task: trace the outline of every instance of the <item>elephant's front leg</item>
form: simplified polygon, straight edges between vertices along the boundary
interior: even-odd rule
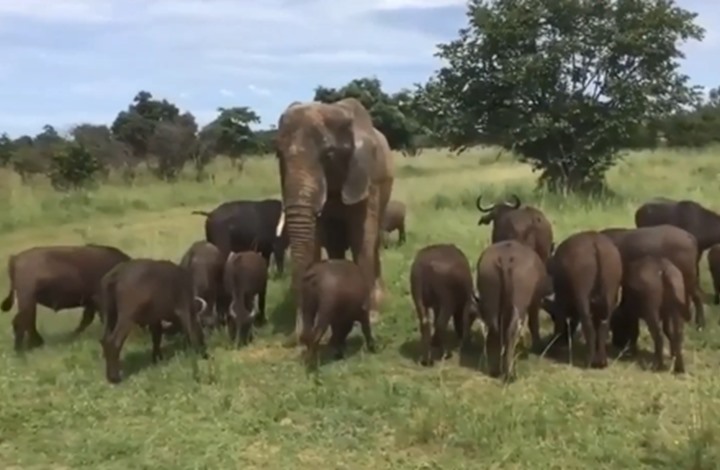
[[[369,196],[365,203],[361,203],[352,208],[348,229],[353,256],[362,270],[368,285],[372,287],[369,293],[370,315],[372,323],[379,319],[379,303],[382,293],[381,286],[378,277],[379,241],[379,226],[378,222],[379,208],[378,192],[376,188],[371,188]]]

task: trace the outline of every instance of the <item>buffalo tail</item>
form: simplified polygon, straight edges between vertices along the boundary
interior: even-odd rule
[[[13,307],[14,301],[15,286],[14,277],[15,256],[10,256],[7,267],[8,276],[10,281],[9,290],[7,297],[3,301],[0,305],[0,309],[5,312],[7,312]]]
[[[496,264],[498,271],[500,284],[499,295],[499,314],[495,319],[497,322],[499,316],[500,324],[494,324],[496,331],[504,331],[500,329],[500,325],[504,326],[509,325],[512,320],[512,316],[514,308],[514,289],[512,279],[512,265],[513,259],[509,258],[510,265],[505,269],[501,263]]]
[[[111,334],[114,330],[118,321],[118,315],[116,289],[116,268],[108,273],[106,278],[101,282],[101,307],[100,309],[104,317],[105,333],[107,335]]]
[[[195,210],[197,211],[192,211],[191,214],[196,215],[201,215],[206,217],[210,216],[210,213],[206,211],[205,211]]]

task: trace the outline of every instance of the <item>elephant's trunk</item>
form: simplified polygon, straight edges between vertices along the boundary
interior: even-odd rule
[[[309,205],[289,203],[285,208],[286,216],[286,225],[290,241],[292,268],[292,289],[296,310],[296,338],[299,339],[302,329],[302,318],[300,314],[300,309],[302,305],[301,289],[303,276],[308,267],[315,261],[316,247],[316,219],[313,207]]]

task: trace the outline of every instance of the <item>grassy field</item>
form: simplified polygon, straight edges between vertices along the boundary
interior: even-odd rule
[[[243,350],[233,350],[224,336],[212,338],[211,361],[196,361],[181,350],[157,366],[149,366],[150,335],[134,331],[122,354],[127,380],[117,388],[106,384],[97,323],[72,342],[68,335],[79,319],[79,312],[52,313],[40,308],[39,328],[46,341],[45,347],[18,358],[12,351],[10,313],[0,317],[0,468],[45,469],[241,469],[571,469],[604,468],[703,469],[720,468],[720,341],[717,308],[708,306],[708,328],[701,332],[686,328],[686,376],[645,371],[648,361],[613,359],[607,370],[583,370],[564,361],[530,355],[518,361],[519,380],[506,388],[472,366],[459,365],[458,355],[430,369],[416,365],[417,325],[408,295],[408,270],[416,249],[434,242],[458,243],[473,263],[489,242],[489,227],[478,227],[475,200],[479,192],[489,200],[514,192],[547,212],[558,241],[580,229],[633,225],[633,213],[639,202],[651,196],[688,197],[720,210],[720,153],[633,153],[609,174],[615,197],[609,200],[585,202],[533,193],[533,175],[528,168],[490,151],[453,158],[428,152],[415,159],[398,158],[395,197],[409,203],[408,244],[383,252],[385,280],[390,290],[375,331],[380,351],[373,356],[364,351],[359,331],[352,332],[353,353],[347,360],[324,365],[317,376],[308,375],[300,363],[298,350],[281,347],[289,312],[277,305],[290,279],[272,280],[268,301],[270,325],[259,331],[256,342]],[[277,195],[276,162],[268,159],[248,163],[242,174],[218,162],[213,182],[197,183],[188,177],[173,185],[141,181],[134,186],[108,185],[88,194],[58,196],[41,182],[23,187],[13,175],[0,173],[0,297],[6,294],[5,262],[9,254],[34,245],[95,242],[117,245],[131,254],[178,260],[190,242],[203,237],[203,218],[189,214],[192,209],[208,209],[227,199]],[[701,272],[704,291],[712,292],[704,259]],[[642,327],[643,348],[649,349],[648,334]],[[551,332],[544,314],[544,335]]]

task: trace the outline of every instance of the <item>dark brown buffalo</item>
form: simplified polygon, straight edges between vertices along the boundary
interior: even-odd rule
[[[651,256],[644,256],[634,260],[625,267],[622,284],[623,296],[621,303],[615,315],[619,320],[613,322],[613,336],[624,337],[633,353],[637,348],[637,341],[639,334],[638,322],[640,317],[644,318],[654,342],[655,354],[655,369],[664,370],[662,329],[670,343],[671,356],[675,358],[674,372],[682,374],[685,370],[682,349],[684,322],[691,319],[682,273],[670,260]],[[627,328],[624,332],[619,328]]]
[[[491,244],[479,257],[476,267],[477,275],[476,284],[479,295],[479,310],[487,328],[486,346],[490,375],[494,377],[502,375],[505,380],[511,379],[514,374],[513,361],[517,341],[527,318],[534,348],[539,347],[539,309],[545,292],[547,272],[544,263],[533,249],[515,239]],[[470,333],[471,317],[467,315],[463,330]],[[467,344],[470,334],[465,334],[463,343]]]
[[[713,284],[714,296],[714,302],[716,305],[720,304],[720,244],[711,246],[707,254],[707,258],[709,270],[711,274]]]
[[[396,200],[390,200],[387,205],[384,216],[382,238],[384,247],[388,248],[388,240],[389,234],[396,230],[398,231],[398,247],[404,244],[406,240],[405,222],[406,212],[406,207],[404,203]]]
[[[8,274],[10,281],[9,293],[0,306],[3,311],[9,311],[17,298],[18,310],[12,322],[14,333],[14,347],[16,351],[22,350],[25,333],[29,334],[28,347],[36,347],[45,343],[36,328],[36,309],[38,304],[57,311],[73,308],[82,307],[83,313],[79,324],[73,333],[78,334],[84,331],[92,322],[98,307],[98,291],[101,277],[117,264],[130,259],[128,255],[114,247],[91,244],[81,246],[49,246],[32,248],[11,256],[8,261]]]
[[[624,265],[637,258],[644,256],[664,257],[671,261],[683,274],[686,295],[691,298],[696,310],[696,327],[701,330],[705,325],[704,307],[701,298],[702,294],[699,283],[698,248],[697,241],[693,235],[681,228],[666,224],[657,226],[636,228],[615,228],[605,229],[600,232],[611,238],[620,251]]]
[[[481,196],[477,197],[476,205],[479,212],[487,214],[479,219],[478,225],[493,224],[491,238],[491,244],[507,240],[516,240],[527,245],[536,251],[544,263],[549,259],[554,246],[552,226],[542,211],[534,207],[528,206],[521,206],[521,202],[517,195],[513,195],[514,205],[507,202],[495,204],[487,208],[481,206]]]
[[[202,325],[209,328],[215,327],[217,323],[216,301],[223,278],[224,260],[220,251],[216,246],[206,241],[195,241],[188,249],[180,261],[180,266],[188,270],[192,278],[194,295],[203,298],[207,304],[204,315],[199,319]]]
[[[268,277],[268,264],[262,255],[253,251],[244,251],[230,254],[225,264],[224,277],[225,290],[231,294],[231,302],[229,308],[228,330],[230,339],[238,345],[247,344],[253,339],[252,328],[253,324],[261,326],[267,322],[265,314],[265,305]],[[254,307],[257,298],[257,308]]]
[[[314,263],[304,274],[302,280],[302,320],[303,328],[299,340],[307,347],[308,359],[316,359],[320,341],[329,326],[332,334],[328,344],[335,349],[335,359],[343,359],[346,339],[356,322],[360,323],[368,351],[375,352],[375,342],[371,331],[368,300],[369,286],[358,265],[348,260],[329,259]]]
[[[611,315],[618,303],[623,270],[623,264],[620,252],[609,237],[596,231],[584,231],[572,235],[559,244],[549,264],[555,295],[552,315],[555,322],[555,331],[563,338],[574,333],[577,325],[581,325],[588,352],[587,361],[589,366],[597,368],[607,367],[607,357],[606,346]]]
[[[648,227],[668,224],[685,230],[696,238],[698,246],[698,258],[706,250],[715,244],[720,243],[720,214],[708,209],[695,201],[687,200],[676,201],[664,198],[656,198],[640,206],[635,213],[635,221],[636,227]]]
[[[163,328],[163,321],[180,324],[190,342],[202,357],[207,357],[202,329],[197,318],[203,315],[208,304],[201,298],[194,296],[192,279],[189,271],[170,261],[139,258],[118,265],[106,274],[101,280],[101,306],[105,320],[105,330],[101,343],[106,363],[106,378],[111,383],[121,382],[120,351],[134,324],[149,328],[152,339],[152,359],[155,363],[162,358],[161,343]],[[200,302],[201,308],[196,312],[194,301]]]
[[[433,366],[432,346],[438,347],[443,358],[450,358],[452,354],[444,349],[444,338],[449,320],[453,319],[454,327],[458,340],[463,338],[463,321],[465,315],[477,316],[477,297],[475,296],[470,265],[466,256],[458,247],[452,244],[437,244],[424,247],[418,251],[411,266],[410,279],[410,288],[421,333],[422,349],[420,363],[425,366]]]

